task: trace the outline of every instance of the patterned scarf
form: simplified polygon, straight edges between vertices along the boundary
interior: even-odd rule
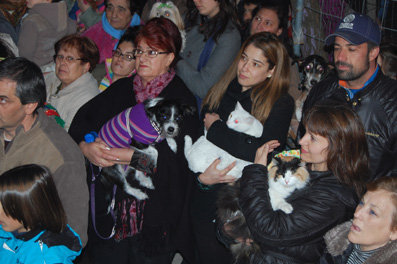
[[[16,27],[20,20],[26,12],[27,8],[26,3],[25,1],[20,1],[17,3],[5,0],[0,2],[0,10],[3,15],[13,26],[14,27]]]
[[[136,97],[137,103],[141,103],[145,101],[147,99],[151,99],[156,98],[167,85],[171,82],[175,75],[175,73],[174,69],[172,69],[167,72],[159,76],[158,76],[149,82],[147,84],[145,88],[144,86],[141,77],[138,75],[135,76],[133,82],[133,87]]]

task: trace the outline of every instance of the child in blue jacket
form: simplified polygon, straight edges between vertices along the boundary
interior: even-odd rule
[[[31,263],[40,264],[71,263],[81,253],[82,245],[78,234],[73,231],[70,226],[66,224],[66,216],[52,178],[48,170],[40,165],[22,165],[3,173],[0,177],[0,259],[2,264],[13,263],[22,263],[27,264]]]

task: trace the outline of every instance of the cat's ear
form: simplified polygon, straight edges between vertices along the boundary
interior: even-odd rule
[[[235,110],[244,110],[240,103],[239,102],[238,100],[235,107]]]
[[[275,166],[279,165],[281,161],[282,160],[278,157],[273,157],[272,162]]]

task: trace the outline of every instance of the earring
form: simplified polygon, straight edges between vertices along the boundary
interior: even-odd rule
[[[272,76],[270,73],[267,77],[267,78],[271,78]]]

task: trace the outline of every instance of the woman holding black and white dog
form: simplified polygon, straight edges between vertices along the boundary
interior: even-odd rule
[[[287,51],[275,35],[263,32],[252,36],[244,43],[232,65],[216,85],[211,88],[204,100],[202,114],[204,118],[204,125],[207,130],[207,139],[233,156],[248,161],[254,161],[256,149],[266,142],[271,141],[274,148],[284,149],[288,129],[294,108],[293,98],[287,93],[289,85],[289,63]],[[192,205],[192,219],[196,245],[199,259],[199,263],[231,263],[231,253],[216,239],[215,230],[216,201],[219,189],[226,183],[236,181],[235,177],[226,175],[233,165],[221,171],[216,168],[221,160],[216,160],[202,173],[197,176],[197,187],[194,193]],[[226,122],[230,114],[234,109],[237,102],[263,124],[263,134],[258,138],[237,132],[227,127]]]
[[[181,131],[176,138],[178,151],[175,155],[165,140],[156,145],[159,155],[157,163],[157,171],[151,176],[155,189],[147,192],[149,199],[141,202],[120,192],[116,194],[117,223],[115,236],[109,240],[100,239],[92,230],[90,238],[95,263],[170,263],[174,253],[177,249],[187,260],[191,259],[192,251],[186,207],[188,200],[193,177],[189,177],[189,172],[183,153],[184,142],[183,137],[188,134],[195,138],[198,127],[197,117],[188,117],[183,120]],[[80,109],[75,118],[69,131],[71,135],[79,144],[85,156],[94,164],[101,167],[111,166],[116,163],[121,164],[129,164],[134,161],[133,150],[128,148],[123,149],[111,148],[98,139],[95,143],[84,143],[84,135],[92,131],[98,131],[104,123],[117,114],[127,108],[152,98],[161,97],[167,99],[174,99],[186,105],[195,106],[196,102],[194,97],[180,78],[175,74],[174,67],[181,47],[182,41],[178,28],[170,20],[163,18],[153,18],[143,27],[136,38],[136,48],[134,52],[136,59],[136,75],[118,80],[102,93],[94,98]],[[110,220],[108,224],[101,224],[100,213],[105,214],[106,206],[96,204],[96,223],[98,231],[104,236],[110,234],[113,224],[110,215],[104,218]],[[97,192],[95,196],[97,202],[101,197]]]

